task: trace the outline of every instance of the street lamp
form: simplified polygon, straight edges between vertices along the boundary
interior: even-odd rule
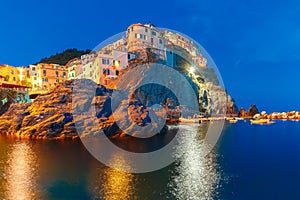
[[[193,73],[194,75],[195,69],[194,67],[190,67],[189,71],[192,75]]]

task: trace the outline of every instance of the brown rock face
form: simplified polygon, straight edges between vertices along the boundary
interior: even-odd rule
[[[32,138],[51,138],[68,137],[72,138],[77,136],[76,130],[72,128],[73,126],[72,122],[73,118],[71,114],[71,106],[72,100],[71,96],[72,90],[72,81],[66,81],[55,88],[47,94],[39,95],[32,103],[20,104],[13,104],[9,107],[8,111],[3,114],[0,118],[0,130],[2,134],[12,134],[19,137]]]
[[[129,122],[128,127],[132,127],[133,124],[144,126],[151,122],[149,115],[149,108],[136,102],[132,102],[130,109],[121,103],[119,107],[117,115],[112,116],[111,103],[111,98],[113,90],[108,89],[89,80],[84,79],[73,81],[66,81],[60,84],[47,94],[39,95],[32,103],[20,104],[12,104],[6,112],[0,116],[0,133],[13,135],[17,137],[28,138],[44,139],[48,138],[52,139],[77,138],[79,132],[82,137],[87,136],[104,134],[108,136],[113,136],[117,134],[123,134],[117,125],[114,118],[120,117],[117,120]],[[128,120],[126,121],[124,117],[130,112]],[[128,101],[127,98],[122,101]]]
[[[252,117],[260,112],[258,110],[256,106],[257,105],[252,104],[249,109],[247,113],[248,118],[249,117]]]

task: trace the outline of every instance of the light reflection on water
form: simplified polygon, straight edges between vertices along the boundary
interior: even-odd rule
[[[186,127],[186,132],[181,139],[183,142],[190,136],[189,131],[198,131],[199,135],[193,142],[184,145],[178,151],[186,150],[186,153],[181,157],[179,161],[165,168],[158,171],[144,174],[131,174],[118,171],[107,167],[95,160],[87,151],[79,141],[41,141],[13,140],[0,136],[0,199],[113,199],[120,199],[124,200],[133,199],[213,199],[214,192],[219,183],[219,176],[215,167],[217,167],[214,154],[204,158],[200,155],[202,150],[201,140],[205,131],[205,125],[196,126],[190,125]],[[125,165],[129,163],[121,155],[113,155],[110,161],[118,165]],[[150,147],[143,146],[146,150]]]
[[[136,199],[134,196],[134,185],[133,181],[134,175],[129,173],[122,172],[111,168],[105,168],[105,169],[98,172],[98,181],[100,181],[100,186],[98,189],[100,199],[121,200],[119,199],[125,200],[129,200]],[[121,157],[115,154],[111,161],[112,162],[114,162],[114,165],[126,165],[126,161]]]
[[[173,197],[177,199],[193,199],[202,200],[213,199],[215,195],[215,190],[218,185],[220,180],[220,176],[217,171],[216,156],[213,152],[208,155],[204,157],[200,152],[205,152],[203,148],[206,148],[201,141],[204,135],[202,135],[206,125],[201,125],[186,125],[186,134],[182,134],[181,141],[182,139],[183,144],[185,140],[188,141],[189,134],[187,134],[191,131],[200,131],[201,134],[191,142],[187,143],[186,144],[178,147],[185,149],[178,149],[178,151],[183,151],[185,152],[172,170],[169,185],[170,192],[171,192]]]
[[[40,199],[40,193],[36,181],[37,176],[38,172],[37,160],[37,156],[32,150],[31,145],[29,141],[25,142],[16,141],[11,147],[8,152],[7,161],[4,168],[4,180],[5,178],[4,184],[6,189],[4,193],[4,199],[9,199],[13,200],[18,199],[22,200],[23,199]]]

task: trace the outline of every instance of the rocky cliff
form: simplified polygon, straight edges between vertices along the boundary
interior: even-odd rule
[[[12,104],[6,112],[0,116],[0,133],[5,134],[12,135],[17,137],[42,139],[49,138],[53,139],[78,138],[78,131],[82,137],[98,134],[104,134],[110,136],[126,134],[126,132],[120,130],[115,121],[114,117],[121,117],[123,122],[128,123],[127,131],[130,132],[135,127],[131,124],[136,124],[140,126],[145,126],[151,122],[149,108],[140,104],[133,99],[130,103],[130,109],[127,109],[126,104],[120,104],[116,115],[112,116],[111,105],[111,99],[113,91],[95,83],[89,80],[84,79],[75,81],[66,81],[60,84],[48,93],[40,95],[31,103],[17,104]],[[160,127],[163,131],[166,131],[166,127]],[[128,116],[128,110],[130,110],[130,114]]]

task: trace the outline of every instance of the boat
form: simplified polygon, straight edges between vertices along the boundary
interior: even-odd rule
[[[184,123],[199,123],[200,120],[196,118],[189,118],[191,119],[183,118],[179,118],[179,122]]]
[[[243,120],[245,119],[241,117],[237,117],[234,119],[239,120]]]
[[[230,123],[237,123],[238,120],[236,119],[232,119],[228,120]]]
[[[252,120],[251,118],[250,123],[253,124],[273,124],[276,122],[270,121],[270,119],[260,119]]]

